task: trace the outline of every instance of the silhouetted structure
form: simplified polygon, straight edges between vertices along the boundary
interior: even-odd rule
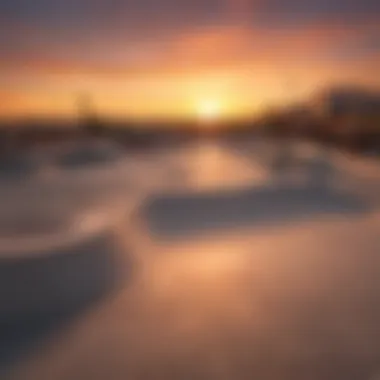
[[[344,86],[333,88],[322,94],[319,100],[319,103],[323,112],[331,116],[356,115],[367,115],[376,113],[376,114],[380,112],[380,92],[364,88],[349,86]]]
[[[80,123],[81,127],[85,130],[85,132],[93,136],[98,136],[104,132],[104,128],[101,123],[95,111],[95,107],[91,98],[88,94],[81,94],[78,99],[78,107],[80,119]]]

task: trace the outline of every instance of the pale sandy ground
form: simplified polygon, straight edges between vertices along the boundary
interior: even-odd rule
[[[112,239],[112,266],[117,266],[119,275],[111,268],[105,269],[118,279],[97,300],[48,333],[5,361],[4,379],[21,380],[88,380],[232,379],[290,379],[295,380],[376,379],[380,372],[380,215],[378,209],[380,198],[380,168],[372,162],[348,159],[335,152],[328,159],[336,170],[327,186],[330,195],[326,196],[324,189],[305,190],[306,195],[291,201],[298,212],[294,214],[279,201],[281,190],[265,200],[255,195],[258,188],[279,187],[268,168],[271,145],[260,142],[235,146],[211,142],[186,149],[130,158],[124,162],[124,176],[128,183],[123,202],[117,203],[120,213],[104,213],[111,219],[104,239]],[[79,261],[67,262],[66,271],[75,270],[75,279],[68,277],[71,295],[91,285],[108,284],[100,266],[85,266],[92,261],[90,253]],[[174,212],[151,206],[163,199],[170,201],[177,198]],[[120,191],[107,198],[105,191],[93,198],[106,209],[110,198],[119,200]],[[300,144],[296,147],[306,156],[315,154],[310,147]],[[266,212],[273,216],[262,223],[255,212],[255,204],[262,216]],[[195,228],[204,218],[209,221],[200,231]],[[305,181],[303,173],[295,175],[294,181]],[[207,196],[213,205],[203,210]],[[104,253],[99,262],[111,264]],[[61,273],[60,265],[52,264],[54,272]],[[181,226],[180,233],[174,228],[176,219]],[[93,174],[93,181],[101,179],[101,174]],[[0,345],[12,344],[12,337]],[[186,220],[186,215],[192,215],[193,220]],[[227,195],[229,207],[224,208]],[[330,207],[338,199],[336,207]]]

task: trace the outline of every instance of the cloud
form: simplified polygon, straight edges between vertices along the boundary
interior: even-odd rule
[[[351,60],[355,60],[358,56],[368,60],[379,51],[376,32],[371,25],[360,25],[355,28],[348,28],[341,24],[321,25],[310,24],[302,29],[302,33],[297,29],[264,29],[260,26],[253,27],[226,25],[192,28],[185,32],[178,33],[160,41],[149,40],[127,43],[122,40],[99,40],[89,49],[85,50],[79,40],[67,46],[58,44],[51,49],[45,50],[42,45],[39,51],[27,51],[22,54],[7,54],[2,60],[0,67],[10,70],[14,68],[24,72],[58,75],[83,75],[115,78],[167,74],[182,74],[193,71],[208,70],[237,66],[292,66],[296,68],[308,64],[338,62],[342,64],[342,57],[345,56],[344,64],[349,65]]]
[[[5,104],[16,103],[19,95],[19,104],[27,102],[22,96],[21,87],[35,88],[42,82],[47,94],[52,86],[56,90],[70,82],[73,89],[77,83],[99,83],[111,92],[123,85],[134,83],[134,90],[153,91],[154,83],[175,87],[191,81],[211,83],[210,77],[223,78],[240,86],[243,78],[249,77],[263,88],[273,86],[291,76],[310,87],[322,82],[337,80],[373,81],[380,59],[379,2],[374,0],[227,0],[141,0],[137,1],[105,0],[0,0],[0,82],[7,78],[6,84],[21,91]]]
[[[240,55],[240,50],[246,47],[262,53],[275,49],[286,55],[286,49],[291,53],[295,45],[304,45],[303,49],[309,50],[305,38],[311,38],[310,45],[329,44],[329,32],[333,43],[337,38],[337,32],[351,37],[354,33],[363,34],[362,28],[378,27],[380,4],[377,0],[213,0],[206,1],[200,0],[46,0],[0,0],[0,58],[5,60],[18,59],[22,61],[27,57],[39,57],[39,60],[107,61],[108,56],[112,64],[116,54],[120,57],[129,55],[129,51],[138,50],[135,45],[141,45],[146,50],[166,50],[168,45],[175,44],[176,40],[190,40],[189,47],[185,43],[184,56],[201,54],[190,49],[201,50],[200,44],[211,46],[208,53],[210,60],[215,51],[215,58],[221,57],[216,51],[222,51],[220,44],[231,50],[231,55]],[[224,31],[231,32],[232,36],[223,35]],[[369,40],[372,33],[367,31]],[[276,45],[276,39],[282,43]]]

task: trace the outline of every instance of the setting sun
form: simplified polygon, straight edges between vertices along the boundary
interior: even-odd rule
[[[201,120],[210,121],[214,120],[219,118],[221,114],[221,104],[216,101],[212,100],[205,100],[201,102],[200,102],[197,108],[197,112],[198,116]]]

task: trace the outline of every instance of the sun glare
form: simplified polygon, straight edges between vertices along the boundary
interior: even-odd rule
[[[221,105],[217,101],[211,100],[204,100],[199,103],[197,108],[197,112],[198,116],[201,120],[207,121],[211,121],[219,118],[221,114]]]

